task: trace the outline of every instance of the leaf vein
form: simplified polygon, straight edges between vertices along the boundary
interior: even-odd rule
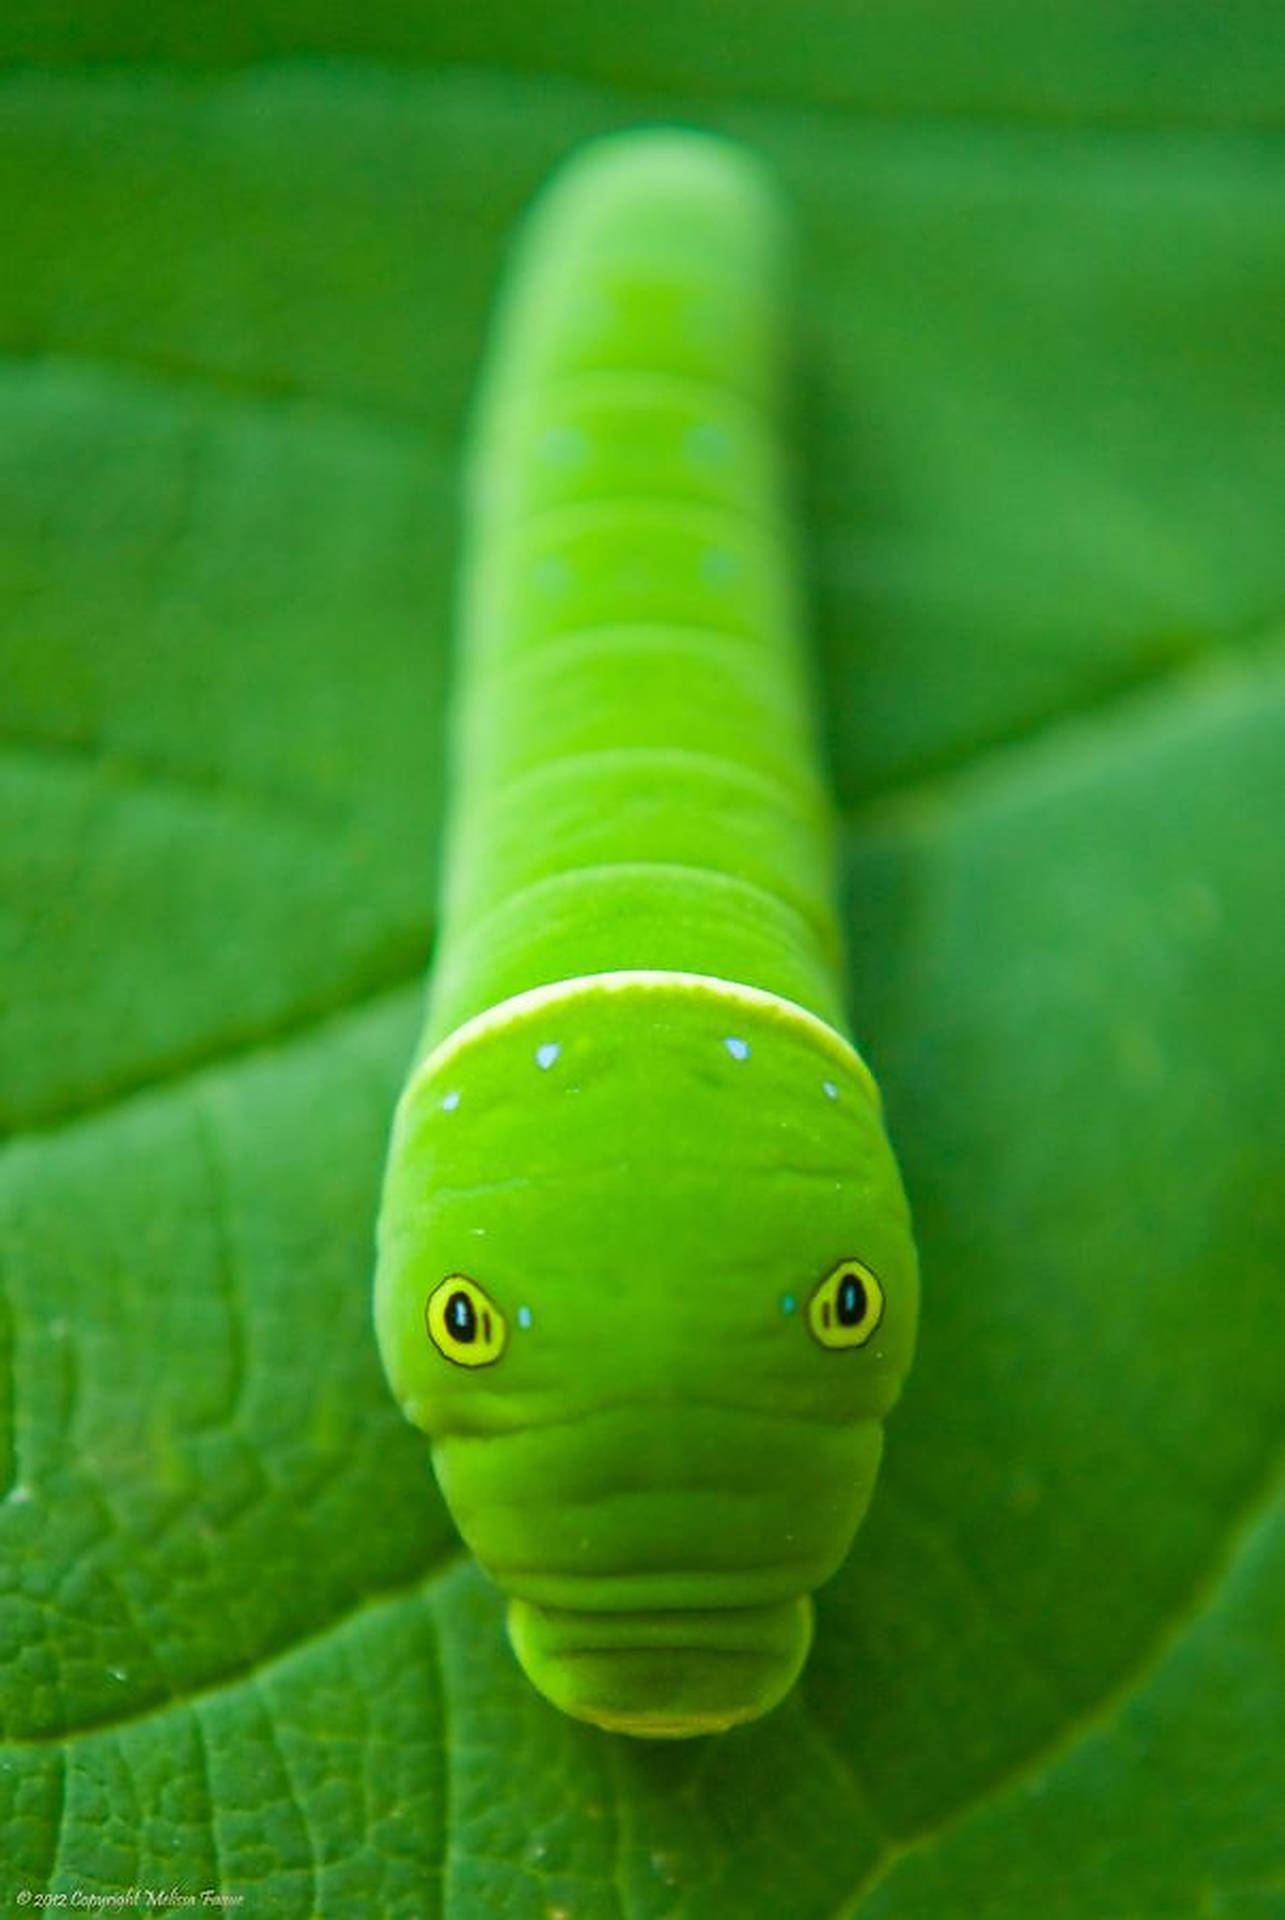
[[[1157,1622],[1155,1633],[1145,1648],[1085,1710],[1069,1719],[1058,1734],[1007,1772],[995,1776],[980,1793],[953,1808],[944,1819],[894,1840],[860,1884],[835,1910],[834,1920],[855,1920],[863,1901],[903,1860],[942,1841],[988,1804],[1045,1775],[1093,1736],[1107,1729],[1123,1707],[1160,1669],[1217,1597],[1220,1581],[1285,1486],[1285,1437],[1268,1455],[1262,1472],[1253,1478],[1243,1499],[1229,1513],[1228,1522],[1180,1601]]]

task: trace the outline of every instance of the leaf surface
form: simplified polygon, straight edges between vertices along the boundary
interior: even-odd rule
[[[0,1894],[223,1889],[254,1913],[578,1920],[1236,1915],[1285,1911],[1285,1508],[1281,1488],[1285,1222],[1280,844],[1285,800],[1285,392],[1279,374],[1285,288],[1284,49],[1279,9],[918,3],[601,11],[562,5],[154,8],[113,0],[83,19],[57,4],[19,6],[0,26],[0,208],[0,1263]],[[649,1746],[570,1724],[531,1693],[504,1645],[500,1603],[453,1541],[420,1441],[390,1405],[368,1328],[371,1233],[387,1124],[415,1028],[436,874],[459,455],[484,322],[512,220],[553,163],[588,134],[665,116],[747,137],[780,172],[798,213],[802,471],[826,730],[842,805],[853,1022],[883,1085],[916,1214],[926,1279],[922,1345],[867,1526],[820,1604],[818,1644],[799,1690],[767,1721],[718,1740]]]

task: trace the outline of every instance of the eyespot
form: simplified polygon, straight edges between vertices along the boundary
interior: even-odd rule
[[[463,1274],[452,1274],[443,1279],[428,1298],[425,1313],[426,1328],[433,1343],[446,1360],[466,1368],[486,1367],[499,1360],[507,1343],[508,1325],[504,1315],[481,1286]]]
[[[882,1287],[873,1272],[859,1260],[849,1258],[839,1262],[813,1290],[807,1305],[807,1324],[814,1338],[828,1350],[843,1350],[862,1346],[870,1339],[881,1321],[885,1305]]]

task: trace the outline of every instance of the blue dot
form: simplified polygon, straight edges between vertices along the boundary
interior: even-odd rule
[[[712,422],[705,421],[695,424],[688,430],[685,441],[685,449],[689,460],[694,464],[720,463],[729,457],[731,449],[730,438],[724,429]]]
[[[796,1309],[797,1303],[796,1297],[791,1294],[786,1294],[781,1301],[781,1310],[784,1315],[790,1315],[794,1313]]]
[[[739,562],[736,555],[723,548],[707,548],[701,558],[701,572],[704,583],[712,587],[727,587],[739,574]]]
[[[553,1065],[560,1055],[561,1049],[560,1043],[554,1042],[544,1042],[536,1049],[535,1056],[536,1063],[541,1070],[547,1070]]]
[[[541,442],[541,452],[544,459],[553,465],[565,468],[577,466],[585,460],[587,444],[583,431],[572,425],[561,425],[546,429]]]
[[[822,1082],[824,1094],[831,1100],[837,1100],[839,1096],[839,1091],[837,1086],[832,1081],[826,1080]]]
[[[728,1052],[734,1059],[743,1061],[749,1057],[751,1049],[749,1043],[745,1039],[734,1036],[725,1037],[723,1044]]]
[[[516,1324],[523,1329],[528,1329],[532,1323],[532,1312],[529,1306],[524,1304],[518,1307],[516,1315]]]
[[[450,1112],[458,1108],[460,1101],[460,1094],[458,1090],[450,1090],[442,1099],[440,1103],[442,1110]]]
[[[563,593],[570,587],[573,577],[571,568],[564,558],[556,555],[550,555],[540,559],[535,568],[535,582],[540,591],[550,595]]]

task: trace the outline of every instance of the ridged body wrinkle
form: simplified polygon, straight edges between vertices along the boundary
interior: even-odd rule
[[[812,747],[780,429],[784,240],[776,204],[755,172],[704,141],[676,138],[602,152],[570,170],[536,210],[523,235],[492,344],[466,483],[467,558],[459,607],[463,649],[441,937],[425,1044],[517,987],[590,970],[658,967],[705,973],[725,950],[750,980],[840,1020],[826,803]],[[740,932],[744,921],[765,926],[760,942]]]
[[[913,1353],[918,1285],[907,1211],[872,1079],[845,1030],[828,799],[817,759],[785,461],[785,224],[772,187],[750,155],[708,136],[661,130],[603,140],[573,159],[541,195],[519,235],[489,344],[467,469],[448,832],[427,1023],[394,1126],[380,1220],[375,1319],[387,1372],[407,1415],[430,1434],[441,1491],[478,1561],[509,1596],[509,1634],[526,1673],[557,1706],[609,1729],[663,1738],[716,1731],[769,1709],[788,1690],[808,1653],[812,1590],[842,1561],[872,1493],[883,1428]]]

